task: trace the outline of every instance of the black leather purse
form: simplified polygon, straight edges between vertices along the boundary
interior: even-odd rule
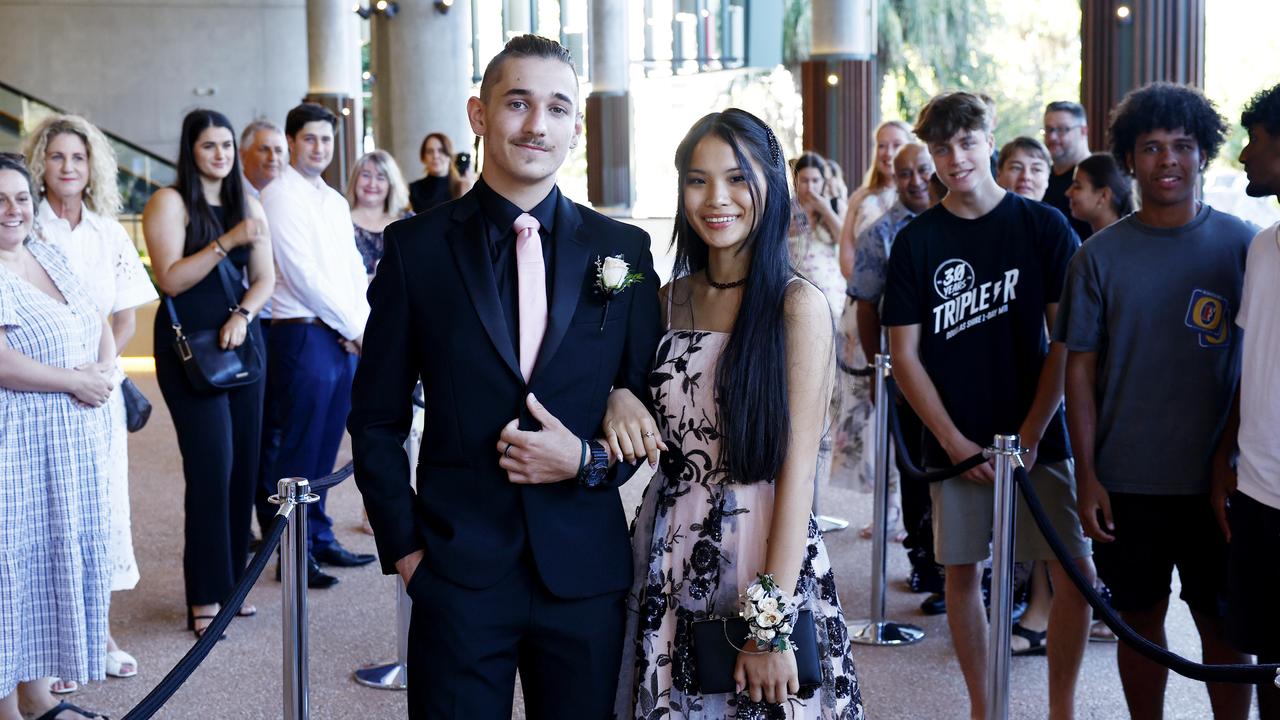
[[[152,412],[152,404],[129,377],[125,377],[120,386],[126,413],[126,426],[129,433],[137,432],[145,426]]]
[[[733,675],[738,654],[747,641],[747,622],[740,617],[696,621],[691,624],[691,634],[695,677],[701,694],[735,693],[736,685]],[[797,664],[799,685],[803,688],[818,687],[822,683],[818,648],[812,610],[803,610],[798,613],[791,637]]]
[[[229,389],[254,383],[262,377],[264,366],[263,355],[252,332],[247,332],[245,340],[238,348],[223,350],[219,341],[220,328],[195,331],[185,335],[171,297],[165,295],[164,299],[175,335],[174,348],[194,389],[202,394],[215,394]],[[223,258],[216,267],[227,298],[229,313],[238,303],[232,289],[227,258]]]

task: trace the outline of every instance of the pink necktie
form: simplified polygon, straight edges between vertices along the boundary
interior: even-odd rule
[[[517,217],[513,225],[516,235],[516,256],[518,275],[519,352],[521,371],[526,382],[530,379],[547,325],[547,306],[545,268],[541,239],[539,233],[540,223],[531,215],[524,213]]]

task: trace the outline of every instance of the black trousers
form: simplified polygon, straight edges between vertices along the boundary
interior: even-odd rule
[[[479,591],[455,585],[431,571],[423,561],[407,588],[414,601],[408,644],[408,703],[410,720],[508,720],[512,715],[515,675],[519,671],[528,720],[602,720],[611,717],[619,672],[625,620],[624,591],[585,599],[567,600],[555,597],[542,585],[531,557],[524,558],[508,576],[494,586]]]
[[[903,544],[908,551],[909,560],[920,581],[922,592],[943,592],[942,568],[936,562],[934,554],[934,540],[931,513],[932,509],[928,483],[916,481],[908,478],[904,469],[904,458],[896,456],[901,477],[900,484],[903,522],[907,537]],[[917,468],[923,467],[921,440],[924,430],[922,422],[906,401],[899,401],[896,407],[903,436],[909,447],[915,451],[910,459]]]
[[[261,440],[257,481],[254,494],[254,507],[260,531],[264,537],[273,523],[278,507],[269,502],[268,498],[278,490],[278,478],[275,473],[276,459],[279,453],[282,432],[278,412],[278,404],[273,393],[273,385],[269,359],[270,329],[271,323],[270,319],[264,318],[260,320],[264,352],[268,353],[267,371],[265,374]]]
[[[173,421],[182,458],[185,481],[184,574],[187,603],[193,605],[220,603],[226,599],[245,570],[259,452],[263,393],[262,381],[214,395],[198,394],[192,387],[176,354],[170,347],[159,346],[155,354],[157,380]],[[255,322],[249,330],[261,341]]]

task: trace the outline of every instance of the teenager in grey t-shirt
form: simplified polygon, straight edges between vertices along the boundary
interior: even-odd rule
[[[1239,304],[1248,244],[1256,231],[1238,218],[1203,205],[1189,224],[1170,229],[1147,226],[1131,214],[1093,236],[1072,259],[1053,337],[1073,352],[1098,352],[1096,383],[1097,419],[1094,460],[1097,478],[1107,491],[1139,494],[1186,495],[1208,493],[1211,457],[1228,413],[1240,366],[1240,336],[1233,323]]]

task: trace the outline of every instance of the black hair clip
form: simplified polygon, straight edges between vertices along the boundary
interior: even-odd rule
[[[778,141],[773,131],[767,125],[763,125],[766,131],[768,144],[772,163],[775,167],[782,167],[782,152]]]

